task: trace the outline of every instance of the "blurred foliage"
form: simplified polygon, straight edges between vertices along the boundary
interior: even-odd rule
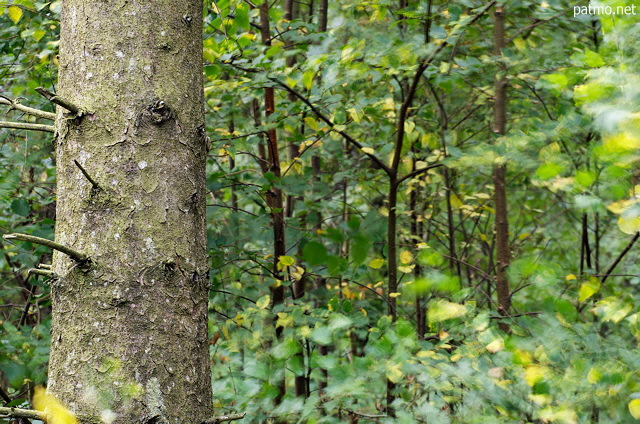
[[[267,46],[261,41],[259,10],[240,0],[205,2],[204,49],[207,128],[212,144],[207,176],[211,270],[210,337],[215,409],[221,412],[248,412],[244,422],[268,422],[269,416],[290,423],[392,422],[397,423],[635,422],[640,416],[640,360],[636,352],[640,334],[640,274],[634,237],[640,229],[639,27],[634,16],[572,16],[574,4],[563,0],[506,2],[508,46],[500,57],[494,56],[492,10],[474,18],[487,4],[478,0],[393,2],[384,0],[330,2],[326,32],[321,26],[320,2],[294,3],[294,19],[285,20],[284,3],[272,3],[268,15],[272,38]],[[45,281],[27,276],[26,270],[51,259],[43,247],[2,242],[0,367],[7,392],[16,399],[46,378],[50,299]],[[50,139],[38,133],[0,129],[0,201],[2,233],[21,232],[52,238],[55,221],[55,162]],[[39,85],[55,88],[59,2],[0,2],[0,94],[45,110],[52,110],[32,90]],[[398,205],[399,291],[388,292],[387,217],[389,180],[369,154],[388,164],[395,148],[399,116],[418,62],[433,57],[421,78],[405,121],[400,168],[401,175],[437,162],[445,165],[402,182]],[[494,282],[495,256],[492,168],[496,163],[507,164],[512,263],[508,269],[513,305],[509,334],[499,331]],[[273,258],[271,215],[264,199],[275,186],[287,196],[286,225],[287,255]],[[500,137],[492,133],[494,81],[498,74],[508,79],[508,134]],[[281,178],[262,170],[264,134],[275,127],[281,148]],[[267,118],[262,108],[265,86],[277,89],[276,111]],[[284,284],[288,297],[284,304],[272,305],[268,287]],[[394,383],[395,418],[386,417],[387,381]],[[399,318],[395,323],[386,315],[389,298],[397,299]],[[293,386],[302,379],[308,393],[296,396]],[[293,285],[305,285],[304,297],[293,296]],[[426,320],[426,335],[418,335],[418,319]],[[280,380],[285,379],[288,392],[279,399]],[[271,267],[274,262],[285,278],[278,281]],[[625,1],[597,2],[615,8]],[[347,142],[340,132],[350,135],[360,146]]]

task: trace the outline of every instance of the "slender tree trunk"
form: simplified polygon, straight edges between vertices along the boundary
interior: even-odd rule
[[[81,416],[115,416],[114,423],[200,423],[213,413],[207,331],[208,270],[205,212],[205,170],[207,150],[203,104],[202,57],[202,2],[193,0],[168,0],[161,2],[124,2],[115,6],[112,2],[64,0],[61,18],[60,60],[58,95],[89,111],[82,117],[74,117],[58,107],[57,124],[57,205],[56,240],[89,256],[90,260],[81,264],[56,251],[53,258],[53,270],[59,277],[52,285],[52,336],[48,390]],[[97,188],[82,174],[80,167],[97,183]]]
[[[266,194],[266,202],[271,214],[274,238],[274,265],[273,270],[274,276],[278,279],[282,279],[281,274],[276,265],[279,257],[286,254],[284,216],[283,193],[279,188],[273,186]],[[267,131],[267,146],[269,169],[277,179],[281,177],[281,172],[276,129],[273,128]],[[269,16],[269,4],[266,2],[261,5],[259,11],[260,15],[261,35],[263,44],[267,46],[271,45],[270,37]],[[275,112],[275,95],[273,87],[265,87],[265,114],[268,117]],[[271,287],[272,299],[273,305],[284,303],[285,293],[284,286],[280,284]]]
[[[328,0],[320,0],[318,18],[318,31],[322,32],[326,32],[327,30],[328,18]]]
[[[506,164],[494,165],[493,175],[495,211],[496,217],[495,221],[497,260],[496,290],[498,297],[498,307],[501,315],[508,316],[511,304],[511,295],[506,270],[510,262],[510,251],[508,235],[508,219],[506,185]],[[500,135],[504,135],[506,131],[506,87],[505,66],[500,62],[495,84],[494,123],[493,132]],[[505,45],[504,12],[504,6],[496,6],[494,17],[494,30],[495,52],[497,59],[501,60],[502,51]],[[500,327],[504,330],[508,330],[508,325],[502,321]]]

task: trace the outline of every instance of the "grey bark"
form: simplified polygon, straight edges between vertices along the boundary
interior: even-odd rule
[[[205,172],[207,147],[204,122],[202,67],[202,2],[195,0],[168,0],[160,2],[64,0],[62,8],[58,94],[88,112],[78,119],[58,107],[56,140],[58,176],[56,241],[88,255],[90,260],[82,265],[57,251],[53,257],[53,272],[61,277],[52,284],[52,340],[48,390],[80,416],[102,416],[115,423],[201,423],[212,414],[211,378],[207,335],[208,263],[206,251]],[[97,187],[87,179],[73,161],[77,161],[96,182]]]

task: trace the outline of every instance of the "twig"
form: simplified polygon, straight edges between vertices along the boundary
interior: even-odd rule
[[[6,128],[19,129],[39,131],[55,133],[55,127],[50,125],[15,122],[0,121],[0,128]]]
[[[360,417],[372,419],[386,418],[389,416],[387,415],[377,415],[367,414],[355,411],[348,409],[343,409],[348,412],[350,412],[349,413]]]
[[[409,173],[398,179],[397,183],[398,185],[408,179],[412,178],[421,174],[429,170],[437,167],[444,166],[442,163],[435,163],[422,168],[417,169]]]
[[[627,245],[604,274],[604,276],[602,279],[602,283],[604,283],[608,277],[612,274],[615,268],[633,246],[640,236],[640,232],[637,232]]]
[[[40,411],[34,410],[25,409],[9,407],[0,407],[0,416],[4,417],[19,418],[30,418],[45,421],[47,417],[45,413]]]
[[[31,275],[37,275],[44,276],[50,278],[54,278],[57,276],[56,275],[53,271],[41,269],[32,268],[28,270],[28,274]]]
[[[336,132],[345,138],[350,143],[354,145],[359,149],[388,174],[390,174],[391,170],[388,165],[376,156],[363,150],[363,145],[343,130],[335,129],[336,125],[314,105],[311,102],[311,101],[295,90],[286,84],[272,77],[268,77],[268,79],[283,88],[289,93],[293,95],[299,99],[309,107],[319,119],[326,123],[330,128],[331,130]]]
[[[12,100],[4,96],[0,96],[0,104],[8,105],[10,108],[10,110],[18,110],[27,114],[45,119],[51,120],[55,120],[55,114],[50,112],[43,111],[41,110],[28,107],[21,104],[16,100]]]
[[[88,173],[77,160],[74,160],[75,165],[78,167],[87,180],[91,183],[94,190],[99,190],[100,186],[98,184]]]
[[[242,419],[247,414],[245,413],[242,413],[238,414],[234,414],[210,418],[203,422],[201,423],[204,424],[218,424],[226,421],[230,421]]]
[[[76,115],[80,116],[84,115],[85,111],[76,105],[69,101],[60,97],[56,94],[42,87],[39,87],[34,90],[40,94],[50,101],[66,109]]]
[[[527,31],[532,30],[536,27],[545,23],[549,22],[554,19],[566,14],[569,9],[566,9],[550,18],[543,20],[536,20],[531,24],[524,27],[517,31],[513,36],[506,40],[506,44],[510,43],[523,33]]]
[[[13,233],[15,234],[6,234],[2,237],[7,240],[15,240],[33,243],[42,245],[61,252],[69,256],[78,262],[86,262],[89,258],[88,256],[82,253],[70,248],[54,242],[50,240],[34,236],[23,234]]]
[[[208,204],[205,206],[210,207],[220,207],[230,209],[232,210],[246,213],[255,217],[257,217],[259,216],[253,213],[237,207],[224,205],[218,204]]]

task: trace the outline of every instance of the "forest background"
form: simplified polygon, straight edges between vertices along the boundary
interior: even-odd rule
[[[243,422],[396,422],[401,423],[634,422],[640,419],[639,294],[640,273],[636,244],[640,229],[640,122],[639,25],[630,0],[594,2],[602,14],[574,13],[587,2],[545,1],[411,1],[405,0],[274,2],[222,0],[204,3],[205,110],[211,147],[207,164],[207,235],[210,261],[209,337],[215,410],[222,413],[247,413]],[[50,261],[51,251],[42,245],[2,241],[0,260],[0,366],[4,404],[29,407],[33,386],[46,383],[51,303],[46,276],[28,271]],[[11,119],[35,124],[45,120],[22,113],[17,103],[52,112],[54,107],[34,89],[56,87],[60,2],[17,1],[0,4],[0,102]],[[56,196],[56,161],[49,131],[0,130],[0,228],[3,234],[22,233],[53,239]]]

